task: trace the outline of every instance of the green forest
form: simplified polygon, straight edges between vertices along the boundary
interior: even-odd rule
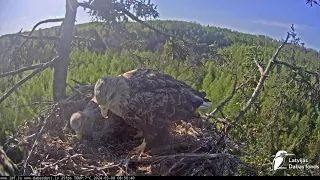
[[[201,113],[210,113],[222,102],[232,94],[231,100],[221,109],[223,113],[217,113],[219,117],[235,117],[248,102],[261,76],[257,62],[265,69],[269,61],[286,37],[286,31],[282,40],[276,40],[266,36],[247,34],[220,27],[202,25],[196,22],[191,22],[164,20],[151,20],[145,22],[154,27],[175,37],[170,37],[152,30],[139,23],[129,22],[125,24],[125,31],[109,27],[103,23],[95,22],[77,25],[74,33],[76,37],[87,37],[85,41],[77,39],[73,40],[67,79],[67,94],[71,93],[76,81],[83,84],[94,84],[98,78],[108,75],[117,75],[133,69],[144,67],[155,69],[172,76],[187,83],[196,89],[207,92],[207,96],[212,102],[212,107]],[[242,154],[241,158],[248,164],[257,169],[260,175],[269,175],[272,162],[272,156],[279,150],[285,150],[294,154],[299,157],[308,159],[310,164],[319,164],[320,149],[319,82],[318,78],[308,71],[315,72],[320,70],[320,53],[315,50],[305,47],[294,41],[290,41],[280,52],[277,59],[299,68],[294,69],[278,64],[270,72],[256,101],[230,132],[229,138],[249,154]],[[31,121],[36,118],[45,110],[48,105],[37,102],[53,102],[52,91],[53,69],[50,67],[32,78],[15,91],[0,104],[0,124],[1,136],[0,141],[3,145],[7,138],[17,132],[20,125],[26,121]],[[46,39],[36,40],[28,40],[22,49],[16,48],[26,40],[22,37],[7,37],[0,40],[0,54],[1,59],[0,74],[51,60],[55,55],[56,43]],[[0,78],[0,97],[4,95],[9,89],[30,72],[26,71],[20,74]],[[59,26],[35,31],[33,36],[56,36],[59,32]],[[319,169],[314,171],[285,171],[289,174],[319,175]],[[186,39],[192,41],[193,45],[187,44]]]

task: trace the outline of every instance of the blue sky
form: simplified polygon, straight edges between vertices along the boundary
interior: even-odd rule
[[[294,23],[299,36],[308,48],[309,47],[320,50],[320,23],[319,19],[320,11],[320,7],[311,7],[305,4],[305,0],[153,0],[154,3],[158,5],[158,10],[160,14],[160,19],[173,19],[189,21],[195,21],[207,25],[211,25],[228,28],[242,32],[266,35],[278,39],[285,37],[286,33],[292,23]],[[65,9],[65,0],[0,0],[0,34],[13,33],[18,31],[22,28],[25,30],[30,30],[34,24],[41,20],[49,18],[63,17]],[[88,22],[91,18],[79,7],[77,19],[78,23]],[[49,27],[58,24],[47,24],[40,27],[42,28]]]

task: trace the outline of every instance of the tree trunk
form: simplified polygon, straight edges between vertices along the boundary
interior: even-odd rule
[[[66,96],[66,80],[69,63],[69,56],[71,49],[71,42],[73,38],[73,34],[74,30],[76,16],[78,4],[77,5],[77,0],[66,0],[66,9],[65,20],[64,18],[62,33],[61,33],[59,45],[58,52],[59,59],[55,62],[54,67],[53,91],[53,100],[56,102],[63,100]]]

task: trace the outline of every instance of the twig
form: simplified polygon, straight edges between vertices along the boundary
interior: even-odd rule
[[[41,72],[53,64],[58,58],[59,57],[57,57],[52,60],[42,65],[42,66],[35,70],[27,76],[26,77],[22,79],[9,90],[5,93],[4,94],[0,99],[0,104],[7,98],[8,98],[10,94],[11,94],[19,87],[30,79],[37,74]]]
[[[59,38],[58,36],[30,36],[18,33],[19,34],[7,34],[0,37],[0,39],[1,39],[12,36],[18,36],[23,38],[37,40],[37,39],[48,40],[52,40],[56,41],[60,39]]]
[[[64,18],[56,18],[54,19],[48,19],[38,22],[32,29],[29,34],[29,35],[33,35],[32,34],[39,25],[46,23],[59,22],[63,22]]]
[[[8,72],[7,72],[0,74],[0,78],[7,77],[5,76],[15,75],[21,73],[25,71],[32,70],[36,69],[44,65],[44,63],[40,63],[42,64],[39,64],[27,67],[24,67],[20,69]]]
[[[56,19],[49,19],[38,22],[32,29],[29,33],[28,36],[31,36],[32,34],[38,26],[45,23],[56,22],[63,22],[64,18],[58,18]],[[22,44],[20,47],[21,50],[22,48],[25,44],[26,44],[29,39],[26,39]]]
[[[53,102],[36,102],[29,104],[25,105],[15,106],[6,106],[4,107],[11,108],[18,108],[31,106],[40,105],[52,105],[55,103]]]
[[[227,103],[232,99],[235,93],[245,85],[248,83],[251,78],[248,78],[245,82],[241,83],[238,87],[236,87],[237,81],[237,79],[235,80],[233,89],[230,96],[227,97],[224,101],[220,102],[220,104],[208,115],[211,116],[212,116],[218,111]]]
[[[58,36],[30,36],[22,34],[7,34],[0,37],[0,39],[1,39],[12,36],[17,36],[28,39],[37,40],[48,40],[57,41],[61,38]],[[74,36],[73,38],[77,40],[84,41],[92,41],[96,40],[94,38],[90,38],[78,36]]]
[[[289,64],[289,63],[275,59],[274,62],[276,64],[284,65],[285,66],[293,70],[302,70],[306,73],[308,74],[317,76],[318,74],[318,72],[314,71],[306,70],[302,67]]]
[[[164,176],[168,176],[174,168],[175,168],[182,162],[187,158],[182,158],[178,161],[172,166],[171,167],[165,174],[162,175]],[[203,147],[200,147],[196,149],[191,152],[194,153]]]
[[[42,168],[37,169],[37,171],[45,170],[46,169],[50,167],[52,167],[58,164],[73,158],[78,156],[82,156],[82,154],[74,154],[74,155],[67,157],[66,157],[55,162],[49,165]]]
[[[54,106],[51,110],[51,111],[47,117],[46,117],[40,130],[35,139],[33,144],[25,161],[24,162],[23,169],[24,167],[23,174],[25,177],[26,173],[26,167],[28,163],[28,161],[30,158],[34,148],[37,143],[37,142],[39,138],[42,134],[45,126],[47,122],[47,121],[55,111],[56,109]]]
[[[261,63],[256,60],[254,60],[255,63],[259,70],[261,77],[263,74],[264,70],[261,64]]]
[[[146,162],[155,161],[161,159],[176,158],[180,157],[187,158],[200,158],[207,159],[223,157],[232,158],[237,158],[236,156],[226,153],[221,153],[209,154],[201,153],[203,154],[195,153],[179,153],[181,154],[177,154],[162,156],[154,156],[143,158],[137,159],[133,159],[129,161],[132,162]]]
[[[176,36],[172,34],[164,32],[156,28],[141,20],[133,14],[119,4],[114,4],[116,9],[123,12],[126,15],[133,20],[145,26],[154,31],[163,35],[176,38],[184,42],[184,43],[191,44],[198,44],[195,42],[189,42],[182,38]],[[92,10],[96,10],[96,8],[87,2],[78,2],[78,6],[85,8],[91,9]]]

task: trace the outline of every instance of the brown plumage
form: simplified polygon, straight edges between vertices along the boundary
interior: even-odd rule
[[[206,93],[197,91],[185,83],[176,79],[169,75],[163,74],[157,71],[149,69],[137,69],[125,73],[119,76],[107,76],[97,81],[95,87],[94,91],[97,102],[100,106],[101,114],[106,118],[108,110],[123,118],[127,124],[143,132],[143,135],[149,148],[153,147],[164,142],[169,134],[169,129],[172,122],[182,120],[180,119],[187,120],[193,117],[197,108],[207,109],[212,104],[209,100],[204,98]]]
[[[17,166],[16,166],[13,162],[5,153],[1,146],[0,147],[0,176],[17,176],[19,171],[18,170]]]

